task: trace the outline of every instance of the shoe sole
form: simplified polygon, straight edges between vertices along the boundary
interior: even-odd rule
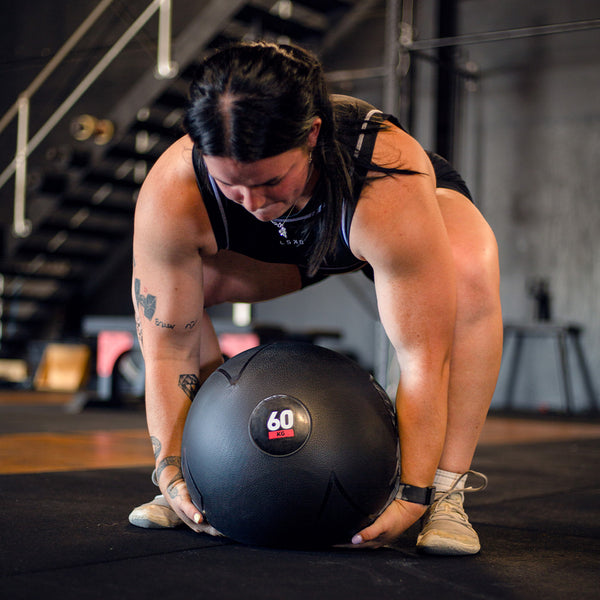
[[[417,550],[422,553],[436,555],[456,556],[467,555],[474,555],[480,552],[480,547],[476,548],[466,546],[457,542],[453,543],[448,540],[445,540],[438,543],[417,544]]]
[[[154,529],[175,528],[180,526],[183,523],[181,522],[173,524],[165,524],[150,520],[146,518],[134,516],[130,516],[128,520],[133,525],[142,528]]]

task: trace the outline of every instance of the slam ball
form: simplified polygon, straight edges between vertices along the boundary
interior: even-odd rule
[[[294,548],[327,546],[340,543],[349,543],[353,535],[373,522],[395,496],[399,472],[399,444],[392,404],[384,391],[365,370],[349,358],[326,348],[299,342],[277,342],[250,349],[228,360],[209,377],[199,390],[188,413],[182,440],[182,462],[184,475],[192,500],[212,526],[231,539],[250,545]]]

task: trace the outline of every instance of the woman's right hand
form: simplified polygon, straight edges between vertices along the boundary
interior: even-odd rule
[[[158,464],[156,470],[156,480],[164,497],[169,503],[171,507],[184,522],[188,526],[193,530],[197,532],[204,532],[206,528],[202,526],[204,520],[202,515],[198,508],[193,504],[186,484],[184,480],[181,465],[181,456],[169,456],[162,459]]]

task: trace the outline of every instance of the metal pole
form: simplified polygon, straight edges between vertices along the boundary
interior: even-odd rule
[[[31,231],[31,223],[25,218],[26,204],[26,185],[27,163],[28,130],[29,118],[29,97],[23,94],[18,101],[18,120],[17,143],[15,162],[15,179],[14,200],[13,233],[19,237],[27,237]]]
[[[455,48],[446,46],[438,48],[437,88],[436,93],[436,146],[435,151],[452,163],[454,156],[455,138],[457,114],[457,77],[455,71]],[[438,37],[454,36],[457,30],[458,4],[457,0],[438,0]]]
[[[171,37],[172,29],[171,25],[172,7],[172,0],[160,0],[158,35],[157,62],[156,75],[158,78],[169,79],[174,78],[178,72],[178,65],[171,61]]]
[[[5,279],[3,274],[0,274],[0,317],[4,315],[4,304],[2,299],[5,289]],[[2,348],[2,342],[4,335],[4,331],[3,322],[0,318],[0,349]]]
[[[413,41],[414,21],[414,4],[413,0],[402,0],[400,22],[399,57],[401,78],[400,89],[400,103],[398,115],[404,126],[408,127],[408,131],[412,131],[414,119],[414,89],[416,78],[416,66],[407,47]]]
[[[407,47],[411,50],[422,50],[453,46],[475,44],[546,35],[574,32],[600,28],[600,19],[594,19],[590,20],[580,21],[541,26],[520,28],[479,33],[417,41],[412,43]]]
[[[336,83],[348,81],[355,81],[373,78],[382,78],[387,76],[389,71],[388,67],[382,66],[384,67],[376,67],[359,69],[347,70],[331,71],[325,74],[326,80],[330,83]]]
[[[399,50],[399,29],[398,25],[399,19],[398,0],[387,0],[386,5],[385,44],[385,51],[384,62],[387,73],[384,80],[383,99],[383,111],[390,114],[397,114],[398,110],[398,97],[399,81],[398,72]]]

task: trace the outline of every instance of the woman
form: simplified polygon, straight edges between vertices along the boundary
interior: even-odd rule
[[[396,398],[401,454],[402,484],[398,497],[373,524],[355,535],[351,543],[360,548],[387,545],[425,514],[417,545],[424,553],[467,554],[479,552],[479,541],[462,507],[464,485],[495,386],[501,357],[502,333],[497,249],[493,233],[471,201],[466,185],[442,158],[428,154],[392,118],[355,99],[328,96],[320,63],[302,49],[265,43],[237,44],[212,55],[199,68],[185,120],[187,135],[172,145],[156,163],[140,191],[135,218],[133,293],[139,335],[145,359],[147,419],[157,464],[154,477],[163,494],[132,512],[130,521],[144,527],[172,526],[183,522],[198,532],[207,526],[191,502],[181,473],[180,446],[186,415],[197,388],[222,361],[216,337],[204,308],[223,302],[258,302],[294,292],[331,274],[363,269],[374,281],[381,321],[395,350],[402,373]]]

